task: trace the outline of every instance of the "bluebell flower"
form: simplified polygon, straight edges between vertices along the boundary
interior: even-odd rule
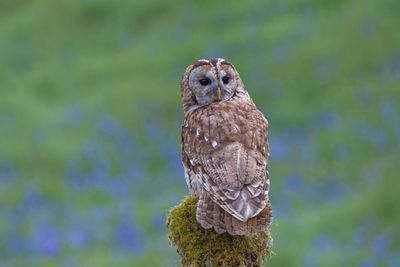
[[[120,222],[117,226],[115,235],[117,243],[124,248],[125,248],[133,252],[139,253],[144,251],[146,246],[145,241],[142,234],[141,234],[139,229],[132,223],[126,222]]]
[[[297,175],[287,175],[284,180],[286,189],[292,192],[298,192],[302,190],[304,185],[304,180],[301,176]]]
[[[372,245],[372,249],[373,253],[376,257],[380,258],[388,252],[391,241],[390,237],[389,236],[386,232],[382,232],[384,233],[379,234],[373,242]]]
[[[271,135],[269,139],[270,149],[271,160],[285,160],[287,157],[289,152],[288,151],[287,145],[289,145],[284,140],[280,138],[275,135]]]
[[[30,241],[32,246],[33,251],[37,253],[42,256],[57,256],[62,249],[63,245],[63,240],[61,236],[62,233],[60,229],[51,224],[47,222],[38,222],[34,227],[33,235]]]
[[[359,267],[373,267],[377,266],[374,262],[372,258],[371,257],[369,258],[365,259],[360,263]]]
[[[313,243],[314,249],[320,252],[327,252],[332,251],[336,244],[336,241],[329,235],[325,234],[321,234],[315,238]]]
[[[66,230],[66,240],[68,245],[72,248],[77,250],[81,250],[90,240],[89,233],[85,226],[80,224],[74,224],[74,225]]]

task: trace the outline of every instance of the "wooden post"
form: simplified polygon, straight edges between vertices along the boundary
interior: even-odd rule
[[[168,237],[172,244],[177,245],[177,251],[182,259],[181,263],[183,267],[212,266],[260,266],[263,264],[265,257],[271,255],[272,238],[269,231],[257,237],[233,236],[226,233],[222,234],[218,234],[212,229],[203,229],[196,220],[195,215],[196,205],[198,198],[194,196],[188,196],[179,205],[171,209],[167,218],[167,226],[169,230]]]

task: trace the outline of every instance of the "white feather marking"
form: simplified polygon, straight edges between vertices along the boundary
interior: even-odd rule
[[[255,188],[259,187],[261,183],[260,179],[258,182],[257,180],[257,182],[252,184],[251,186]]]
[[[221,62],[225,61],[223,60],[225,59],[219,58],[218,57],[216,65],[217,69],[220,69],[220,66]],[[223,77],[222,74],[221,77]]]
[[[250,198],[251,200],[251,196],[248,191],[241,190],[241,196],[245,203],[246,201],[246,204],[249,200]]]
[[[246,221],[250,216],[252,211],[249,206],[250,205],[245,205],[244,209],[244,213],[243,215],[245,216],[243,216],[245,219]]]
[[[233,200],[237,200],[240,194],[240,191],[235,191],[237,192],[232,192],[232,194],[227,194],[225,195],[228,199]]]
[[[251,186],[247,186],[246,188],[253,197],[254,197],[255,191],[255,189]]]
[[[193,190],[191,181],[188,168],[183,164],[185,177],[185,180],[191,194],[193,194]]]
[[[202,106],[199,105],[193,105],[189,107],[188,112],[191,112],[199,108],[200,107]]]
[[[240,201],[238,202],[237,211],[241,211],[242,210],[244,205],[244,201]]]
[[[195,161],[191,159],[190,162],[192,166],[195,166]]]
[[[208,138],[205,136],[204,138],[206,142],[208,142]]]
[[[187,121],[185,125],[186,128],[190,126],[189,125]]]
[[[241,150],[241,146],[238,146],[237,155],[237,165],[236,169],[239,170],[240,170],[240,157],[241,153],[240,155]]]
[[[198,137],[200,134],[200,128],[197,128],[196,131],[196,136]]]
[[[258,197],[261,193],[261,190],[258,190],[253,193],[252,194],[252,198]]]
[[[212,145],[214,149],[218,147],[218,144],[215,140],[214,142],[213,140]]]
[[[237,134],[239,131],[238,127],[234,126],[231,130],[232,135],[233,134]]]

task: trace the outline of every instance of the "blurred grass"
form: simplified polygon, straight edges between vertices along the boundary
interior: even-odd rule
[[[399,190],[398,173],[400,126],[400,48],[399,17],[400,5],[398,1],[308,1],[250,2],[204,1],[197,3],[178,1],[63,1],[38,0],[34,1],[0,1],[0,226],[0,266],[177,266],[179,259],[166,240],[164,222],[167,209],[176,204],[186,192],[179,152],[181,113],[179,90],[180,78],[186,66],[196,59],[207,57],[224,57],[235,64],[254,100],[270,121],[271,151],[270,170],[272,182],[271,198],[275,214],[273,232],[275,253],[267,266],[399,266],[400,237],[397,228],[400,217],[396,203]]]

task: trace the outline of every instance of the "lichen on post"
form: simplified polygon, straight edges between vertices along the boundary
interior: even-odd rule
[[[222,234],[218,234],[212,229],[204,229],[196,220],[195,211],[196,213],[196,204],[198,200],[198,196],[188,196],[179,205],[171,209],[167,218],[167,226],[169,230],[169,239],[173,244],[177,246],[177,251],[182,259],[182,266],[189,266],[193,267],[198,266],[260,266],[263,264],[265,257],[271,254],[272,239],[269,231],[257,236],[252,237],[242,236],[232,236],[226,233]]]

